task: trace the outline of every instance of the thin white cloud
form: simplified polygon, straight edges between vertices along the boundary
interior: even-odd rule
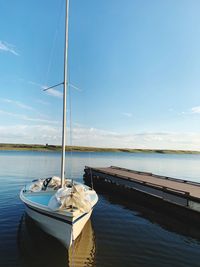
[[[200,106],[196,106],[194,107],[193,107],[189,109],[187,111],[183,111],[179,114],[182,115],[187,115],[196,114],[200,114]]]
[[[21,116],[21,119],[28,121],[30,121],[40,123],[54,124],[58,124],[61,122],[50,120],[39,118],[33,118],[26,116]]]
[[[59,144],[61,141],[61,137],[60,139],[61,133],[61,129],[58,127],[40,124],[36,125],[27,125],[21,124],[23,125],[5,126],[0,126],[0,138],[1,142],[6,143],[35,143],[44,144],[48,143]]]
[[[2,98],[1,100],[4,102],[8,103],[13,104],[16,106],[21,107],[19,108],[30,110],[34,110],[32,107],[23,103],[22,102],[9,99],[6,99]]]
[[[39,99],[35,101],[38,103],[44,105],[49,105],[50,103]]]
[[[63,97],[63,93],[57,90],[53,89],[48,89],[50,90],[45,91],[48,95],[59,98],[62,98]],[[45,87],[44,88],[45,90]]]
[[[0,114],[6,115],[11,117],[18,118],[16,119],[27,121],[39,123],[54,124],[59,124],[60,122],[52,120],[45,119],[38,117],[35,118],[24,115],[14,113],[5,111],[4,110],[0,110]]]
[[[44,92],[51,96],[59,98],[62,98],[63,97],[63,93],[55,89],[52,88],[47,90]],[[43,85],[39,83],[32,81],[28,81],[28,83],[35,86],[40,87],[41,90],[44,90],[48,88],[50,86],[44,85]],[[73,85],[74,84],[69,83],[68,85],[72,88],[79,92],[80,92],[84,91],[82,89],[78,87]]]
[[[200,114],[200,106],[196,106],[196,107],[191,108],[190,112],[191,110],[191,113],[195,114],[194,113]]]
[[[2,110],[0,110],[0,114],[2,114],[15,117],[18,116],[17,114],[9,112]]]
[[[122,115],[126,117],[131,118],[132,117],[132,113],[127,112],[123,112]]]
[[[45,89],[45,86],[40,84],[33,81],[28,81],[28,85],[29,84],[40,87],[43,89]]]
[[[0,40],[0,51],[7,52],[11,53],[17,56],[20,55],[16,52],[15,47],[15,46],[6,42]]]

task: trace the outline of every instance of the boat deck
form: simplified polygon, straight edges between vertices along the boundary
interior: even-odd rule
[[[49,192],[45,193],[43,191],[41,195],[41,193],[30,193],[26,194],[26,197],[28,200],[41,205],[48,206],[48,204],[53,194],[55,194],[55,192]]]

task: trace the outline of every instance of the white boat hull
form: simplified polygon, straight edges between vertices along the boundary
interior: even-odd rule
[[[57,217],[46,214],[42,214],[42,212],[35,209],[31,207],[26,205],[26,211],[27,213],[40,227],[42,229],[48,234],[54,237],[60,241],[65,247],[69,248],[72,244],[72,240],[75,240],[79,235],[87,222],[91,216],[92,210],[90,212],[83,215],[78,218],[73,222],[69,222],[71,221],[66,219],[66,220],[58,218]]]
[[[26,211],[29,216],[48,234],[54,237],[60,241],[66,248],[69,248],[74,240],[78,237],[91,215],[94,205],[98,202],[98,197],[95,191],[86,186],[76,182],[73,184],[73,188],[74,192],[71,191],[72,186],[67,179],[65,188],[54,188],[46,186],[44,191],[43,187],[45,183],[53,180],[48,178],[44,179],[36,180],[26,186],[21,190],[20,195],[21,200],[23,201],[26,207]],[[61,202],[61,198],[62,196],[62,201],[66,200],[64,208],[60,208]],[[32,190],[36,188],[36,192]]]

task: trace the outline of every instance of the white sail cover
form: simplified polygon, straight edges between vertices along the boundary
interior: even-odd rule
[[[39,179],[35,181],[30,184],[29,189],[30,191],[35,192],[40,192],[42,190],[44,183],[45,179]],[[61,178],[56,176],[51,177],[53,178],[47,178],[51,180],[49,181],[48,185],[48,188],[53,188],[51,189],[58,188],[60,186],[61,182]]]
[[[39,179],[35,181],[30,184],[29,189],[29,190],[33,192],[37,192],[41,191],[43,184],[43,180],[41,179]]]
[[[91,203],[90,196],[86,191],[84,186],[80,184],[75,184],[77,185],[74,185],[70,188],[67,187],[59,189],[56,193],[56,194],[52,196],[48,204],[49,208],[54,211],[61,210],[71,207],[76,208],[82,212],[88,212],[90,211],[92,206]]]
[[[61,184],[61,178],[56,176],[53,176],[49,184],[48,183],[48,187],[55,188],[56,186],[56,188],[60,186]]]

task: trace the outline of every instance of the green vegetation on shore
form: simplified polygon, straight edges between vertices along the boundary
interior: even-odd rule
[[[140,153],[151,153],[172,154],[200,154],[200,151],[179,150],[173,150],[145,149],[139,149],[119,148],[104,148],[92,147],[72,146],[66,146],[66,151],[90,152],[119,152]],[[2,144],[4,143],[0,144],[0,150],[11,150],[22,151],[26,150],[33,151],[61,151],[61,146],[55,145],[51,145],[45,144],[47,145],[29,144]]]

